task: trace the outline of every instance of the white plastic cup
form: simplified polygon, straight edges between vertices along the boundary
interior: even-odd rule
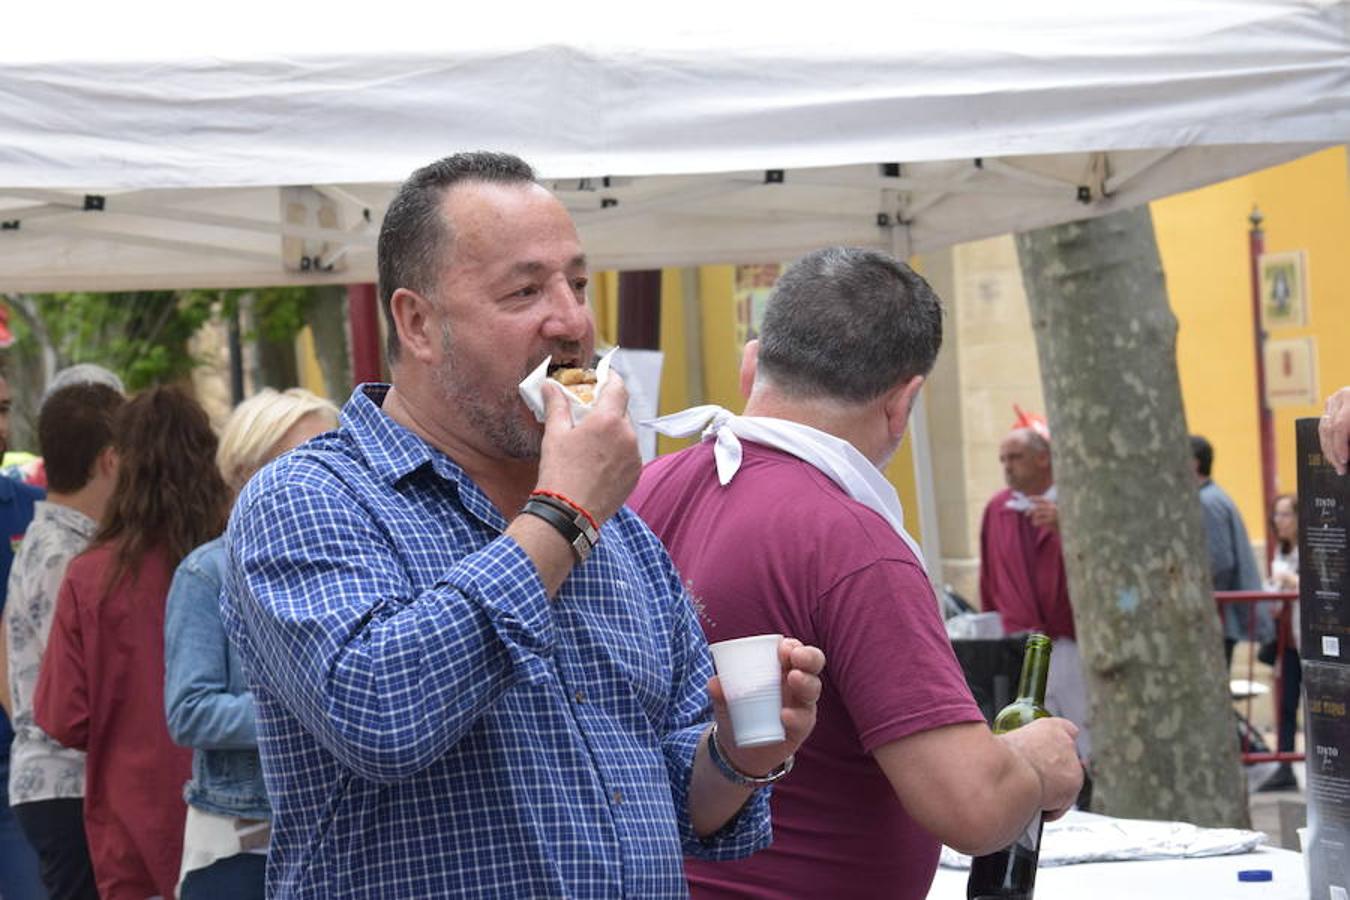
[[[710,649],[719,680],[727,701],[736,747],[751,747],[780,742],[786,738],[781,719],[781,687],[782,671],[779,661],[778,650],[782,640],[782,634],[764,634],[711,644]]]

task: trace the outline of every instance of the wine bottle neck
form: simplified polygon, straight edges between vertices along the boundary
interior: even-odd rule
[[[1018,686],[1018,700],[1029,701],[1039,706],[1044,705],[1052,643],[1046,635],[1034,634],[1028,638]]]

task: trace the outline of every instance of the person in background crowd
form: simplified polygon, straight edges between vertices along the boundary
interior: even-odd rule
[[[982,610],[1000,612],[1006,633],[1042,632],[1054,640],[1054,662],[1047,687],[1046,707],[1079,727],[1076,743],[1080,757],[1087,761],[1091,755],[1088,701],[1065,570],[1059,524],[1056,488],[1053,477],[1051,436],[1045,419],[1014,406],[1018,419],[1000,445],[999,456],[1007,487],[993,496],[987,504],[981,521],[979,585]]]
[[[170,588],[165,619],[165,710],[170,735],[176,743],[193,748],[192,778],[185,791],[187,808],[179,900],[263,900],[270,814],[258,753],[253,695],[247,690],[239,656],[226,638],[219,611],[226,558],[223,534],[195,549],[179,565]],[[337,427],[337,409],[332,403],[298,387],[282,392],[267,388],[235,408],[224,429],[217,454],[217,466],[234,495],[266,463],[315,436]]]
[[[82,808],[84,791],[84,753],[62,747],[39,728],[33,718],[33,697],[62,579],[70,561],[85,549],[105,512],[117,478],[118,458],[112,447],[112,423],[125,398],[108,384],[75,382],[47,395],[39,412],[38,433],[48,484],[47,500],[37,504],[35,516],[11,570],[3,622],[6,680],[4,689],[15,727],[8,792],[13,811],[40,858],[42,878],[50,900],[98,900],[85,834]]]
[[[924,280],[900,262],[875,251],[833,247],[810,254],[785,271],[768,303],[759,340],[747,344],[740,379],[748,400],[744,417],[707,405],[656,420],[655,428],[676,437],[704,433],[702,444],[649,463],[630,502],[666,545],[701,608],[707,637],[718,641],[762,633],[794,634],[824,650],[829,661],[816,731],[798,753],[798,766],[772,792],[774,843],[750,858],[731,862],[686,861],[694,897],[925,898],[937,864],[940,840],[969,853],[985,853],[1010,843],[1038,810],[1063,811],[1073,801],[1082,779],[1069,721],[1048,718],[1000,739],[991,733],[972,697],[945,632],[917,544],[905,531],[898,496],[880,472],[902,441],[913,402],[936,358],[942,335],[940,303]]]
[[[1262,583],[1245,525],[1234,502],[1211,478],[1214,450],[1209,441],[1200,435],[1191,435],[1190,442],[1206,533],[1214,591],[1261,591]],[[1225,664],[1230,666],[1235,645],[1240,640],[1266,641],[1274,638],[1273,621],[1268,611],[1261,604],[1230,603],[1223,606]]]
[[[785,741],[711,755],[711,721],[729,727],[693,607],[661,543],[624,504],[641,464],[621,379],[608,380],[588,414],[574,425],[560,385],[545,385],[543,425],[521,399],[519,382],[546,360],[570,367],[589,365],[596,337],[585,294],[589,271],[573,221],[525,162],[503,153],[464,153],[425,166],[402,184],[384,217],[378,243],[381,300],[389,327],[391,385],[362,385],[343,409],[341,428],[275,460],[247,484],[231,515],[223,621],[245,665],[258,712],[259,746],[275,816],[267,874],[269,898],[684,896],[681,852],[716,858],[751,853],[770,839],[766,793],[735,779],[780,771],[814,725],[824,655],[795,641],[782,641]]]
[[[1302,678],[1299,646],[1298,605],[1296,601],[1281,608],[1285,611],[1275,620],[1284,642],[1283,655],[1269,659],[1280,666],[1281,683],[1277,749],[1281,752],[1294,751]],[[1270,562],[1270,576],[1264,588],[1271,591],[1295,592],[1299,590],[1298,512],[1296,495],[1284,494],[1277,497],[1272,506],[1272,530],[1278,544]],[[1291,763],[1283,762],[1257,789],[1263,791],[1295,789],[1298,785]]]
[[[202,407],[180,388],[156,386],[137,396],[119,411],[112,428],[120,465],[113,495],[89,549],[68,564],[33,703],[37,725],[65,746],[86,751],[85,827],[99,892],[103,900],[140,900],[153,895],[171,898],[178,879],[186,809],[180,792],[191,771],[191,752],[171,742],[164,713],[164,608],[173,570],[191,549],[223,531],[231,498],[213,462],[218,442]]]
[[[1339,475],[1344,475],[1350,462],[1350,386],[1344,386],[1329,396],[1326,402],[1325,411],[1319,422],[1319,439],[1323,456]]]
[[[119,395],[124,396],[125,390],[121,378],[113,372],[100,365],[89,363],[80,363],[59,370],[45,388],[39,406],[39,410],[50,396],[62,388],[73,384],[90,383],[107,385]],[[13,453],[6,457],[4,451],[0,449],[0,458],[4,459],[3,475],[46,490],[47,484],[44,459],[39,455]]]
[[[78,363],[59,370],[45,388],[42,399],[42,405],[57,391],[74,384],[99,384],[107,386],[121,396],[125,396],[125,386],[120,376],[103,366],[90,363]]]
[[[7,792],[0,792],[0,895],[6,900],[42,900],[44,895],[38,858],[10,808]],[[0,477],[0,614],[4,609],[10,572],[16,550],[34,516],[36,504],[46,496],[43,489],[10,477]],[[0,374],[0,459],[8,449],[13,398],[7,378]],[[0,714],[0,784],[9,784],[10,746],[14,735],[8,714]]]

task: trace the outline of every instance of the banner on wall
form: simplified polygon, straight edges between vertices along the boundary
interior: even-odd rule
[[[1258,261],[1261,296],[1262,324],[1266,329],[1306,325],[1308,321],[1307,267],[1304,250],[1262,254]]]
[[[1267,401],[1269,407],[1316,405],[1320,402],[1316,373],[1316,340],[1312,336],[1288,339],[1267,340],[1264,345]]]

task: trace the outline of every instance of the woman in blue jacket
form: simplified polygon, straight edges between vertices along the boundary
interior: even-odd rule
[[[223,535],[193,550],[177,568],[168,598],[165,625],[166,682],[165,699],[169,733],[176,743],[194,749],[191,779],[184,791],[188,807],[179,890],[180,900],[263,899],[266,857],[270,836],[270,813],[259,760],[253,698],[245,682],[237,655],[229,644],[220,619],[219,599],[228,562]],[[282,392],[266,389],[235,408],[222,434],[216,462],[236,496],[252,475],[280,454],[337,425],[337,410],[330,402],[300,388]]]

